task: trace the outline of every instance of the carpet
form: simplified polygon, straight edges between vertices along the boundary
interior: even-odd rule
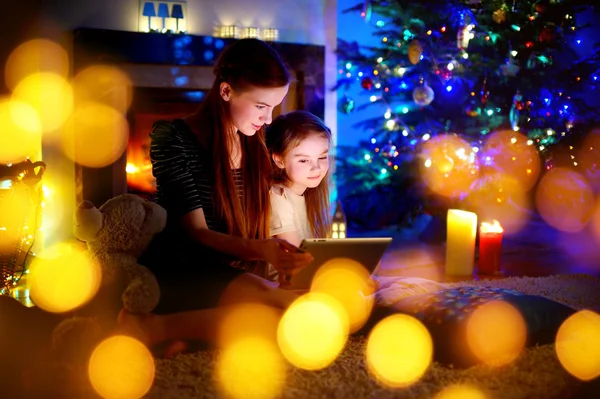
[[[365,337],[351,337],[342,353],[332,365],[321,371],[306,371],[290,367],[286,377],[285,388],[279,398],[397,398],[402,399],[433,398],[444,388],[454,384],[470,384],[485,393],[487,399],[558,399],[594,397],[591,392],[598,392],[598,379],[591,383],[584,384],[569,375],[558,362],[553,345],[526,348],[515,362],[497,369],[482,365],[466,369],[453,369],[434,363],[417,383],[405,388],[391,389],[380,386],[367,372],[363,358],[366,341]],[[180,355],[172,359],[158,359],[156,363],[156,374],[154,386],[148,395],[149,398],[195,398],[221,398],[213,373],[215,362],[218,355],[216,351],[203,351],[198,353]],[[600,278],[584,275],[564,275],[536,278],[527,277],[488,281],[473,281],[449,284],[453,286],[465,285],[488,286],[518,290],[524,293],[543,296],[578,309],[590,309],[600,313]],[[414,294],[423,290],[416,288]],[[386,288],[393,288],[390,282]]]

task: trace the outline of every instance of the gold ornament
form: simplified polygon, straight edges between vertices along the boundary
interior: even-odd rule
[[[493,18],[494,22],[498,23],[498,24],[502,23],[506,21],[506,10],[502,9],[497,9],[493,14]]]
[[[423,52],[423,50],[422,46],[418,40],[414,40],[409,44],[408,51],[408,57],[410,62],[414,65],[416,65],[420,60],[420,58]]]

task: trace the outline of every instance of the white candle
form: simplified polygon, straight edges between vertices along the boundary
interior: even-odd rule
[[[475,213],[453,209],[449,209],[447,216],[447,236],[446,259],[445,271],[447,275],[463,276],[472,275],[474,268],[474,258],[477,223],[477,216]]]

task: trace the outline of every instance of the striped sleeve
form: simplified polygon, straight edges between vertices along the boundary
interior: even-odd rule
[[[157,191],[157,202],[169,212],[180,216],[202,207],[201,189],[195,180],[191,164],[197,164],[196,160],[191,162],[188,158],[191,149],[199,146],[192,139],[179,130],[172,123],[161,121],[154,124],[153,130],[150,134],[151,143],[150,150],[150,156],[153,170],[153,174],[156,179]]]

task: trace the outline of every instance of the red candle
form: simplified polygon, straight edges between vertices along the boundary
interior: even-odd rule
[[[498,221],[494,219],[493,223],[482,222],[480,226],[479,250],[478,274],[489,275],[499,274],[501,271],[500,264],[503,230]]]

